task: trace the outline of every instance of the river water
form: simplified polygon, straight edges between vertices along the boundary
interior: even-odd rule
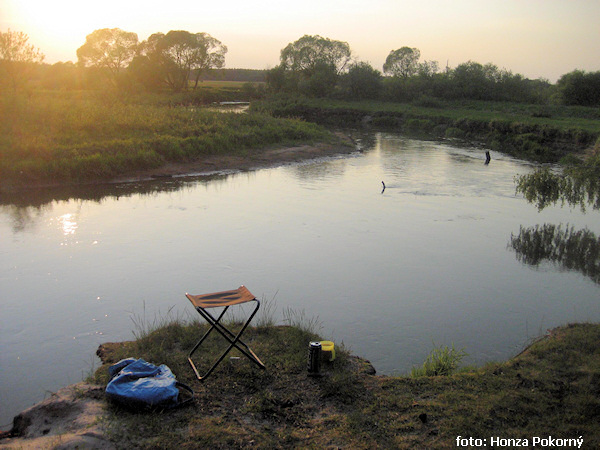
[[[508,244],[521,228],[544,224],[568,224],[600,234],[600,213],[554,207],[539,211],[515,193],[514,175],[531,172],[533,165],[493,152],[490,165],[485,165],[484,149],[454,147],[451,143],[418,141],[391,134],[375,133],[362,136],[360,153],[268,169],[114,185],[44,190],[1,199],[0,213],[0,425],[8,429],[12,416],[61,387],[79,381],[98,365],[94,352],[100,343],[133,339],[134,321],[150,321],[168,315],[185,318],[195,313],[183,294],[226,290],[244,284],[258,297],[274,302],[278,321],[287,308],[320,321],[322,337],[347,345],[353,353],[369,359],[381,374],[407,374],[413,365],[422,363],[434,345],[453,345],[469,353],[464,363],[475,364],[508,359],[550,327],[575,321],[600,320],[600,287],[588,277],[549,262],[534,267],[523,264]],[[270,355],[260,355],[267,365]]]

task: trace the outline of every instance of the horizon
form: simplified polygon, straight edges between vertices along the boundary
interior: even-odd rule
[[[472,61],[484,64],[490,63],[530,79],[544,78],[554,83],[563,75],[574,70],[600,71],[600,33],[597,21],[600,17],[600,2],[548,0],[489,0],[485,1],[461,0],[450,2],[439,0],[423,0],[418,4],[395,0],[375,0],[368,5],[356,0],[305,1],[302,5],[287,5],[271,0],[258,0],[251,4],[237,0],[226,3],[200,4],[196,2],[182,1],[171,5],[155,2],[105,0],[102,4],[82,4],[72,0],[57,0],[53,2],[26,0],[0,0],[0,30],[22,31],[29,36],[29,42],[46,56],[45,63],[77,61],[76,50],[85,43],[86,36],[99,28],[117,28],[136,33],[141,42],[154,33],[180,29],[192,32],[206,32],[228,47],[224,68],[268,69],[278,65],[281,48],[305,35],[317,35],[349,43],[355,59],[367,62],[380,72],[389,52],[404,46],[415,47],[421,51],[421,60],[438,61],[440,69]]]

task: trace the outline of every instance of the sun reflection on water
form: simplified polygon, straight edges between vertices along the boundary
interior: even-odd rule
[[[58,217],[58,222],[64,236],[74,235],[78,227],[78,224],[76,219],[76,215],[72,213],[68,213]]]

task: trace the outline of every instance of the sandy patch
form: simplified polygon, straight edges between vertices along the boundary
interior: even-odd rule
[[[249,150],[247,156],[230,156],[232,155],[203,157],[194,161],[182,163],[169,163],[159,168],[137,172],[111,181],[120,182],[141,181],[146,179],[167,177],[192,174],[196,175],[209,174],[229,170],[251,170],[270,167],[322,157],[348,154],[356,151],[355,145],[346,137],[342,143],[336,145],[328,144],[301,145],[297,146],[272,148],[257,150]]]
[[[9,434],[16,437],[10,437],[0,440],[0,449],[73,449],[78,448],[111,449],[116,448],[104,437],[101,420],[105,412],[104,389],[100,386],[78,383],[59,390],[50,397],[15,416],[13,428]]]

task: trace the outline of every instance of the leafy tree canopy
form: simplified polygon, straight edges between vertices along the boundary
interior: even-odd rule
[[[32,63],[39,63],[43,61],[44,55],[32,45],[28,43],[29,38],[26,33],[13,31],[9,29],[5,32],[0,32],[0,59],[2,72],[6,73],[7,79],[10,79],[13,89],[16,89],[24,81],[28,68],[27,66]]]
[[[218,40],[206,33],[192,33],[181,30],[171,30],[167,34],[157,33],[150,36],[141,46],[145,60],[136,60],[135,66],[154,73],[154,77],[161,79],[174,90],[178,91],[187,89],[190,76],[195,72],[195,89],[198,84],[202,71],[213,68],[222,68],[225,63],[225,56],[228,48]]]
[[[569,73],[565,74],[558,80],[557,85],[561,94],[564,103],[570,105],[596,106],[600,104],[600,71],[596,72],[588,72],[576,70]]]
[[[368,62],[356,62],[351,64],[347,73],[343,75],[342,86],[345,91],[344,94],[350,98],[359,99],[378,98],[382,87],[382,76],[380,72],[372,67]]]
[[[348,43],[319,36],[320,35],[305,35],[298,40],[287,45],[281,52],[280,56],[281,66],[292,71],[300,71],[312,74],[317,67],[325,65],[333,67],[338,75],[345,70],[352,57],[351,50]]]
[[[136,33],[124,31],[118,28],[105,28],[96,30],[87,36],[85,44],[77,49],[77,55],[79,63],[86,67],[94,67],[108,69],[112,77],[116,77],[121,70],[129,65],[136,53],[138,44],[138,37]]]
[[[399,77],[406,78],[416,74],[419,68],[418,63],[420,56],[420,51],[416,48],[412,48],[404,46],[399,49],[390,51],[383,66],[384,73]]]

